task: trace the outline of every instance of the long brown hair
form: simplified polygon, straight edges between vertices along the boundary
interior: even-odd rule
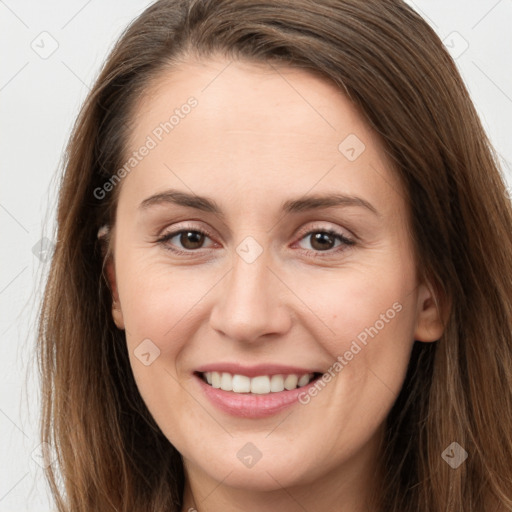
[[[53,446],[58,458],[45,472],[60,512],[181,511],[184,476],[181,456],[155,424],[138,391],[132,375],[123,332],[115,327],[111,313],[112,297],[102,271],[109,247],[103,252],[96,235],[100,225],[114,225],[119,185],[103,199],[94,193],[121,168],[134,105],[153,80],[191,54],[206,58],[218,53],[233,59],[269,62],[307,69],[335,82],[378,133],[407,194],[418,272],[436,291],[439,307],[449,312],[443,337],[435,343],[415,343],[404,386],[388,417],[382,462],[386,484],[380,497],[379,511],[416,512],[512,510],[512,212],[497,159],[454,63],[435,32],[413,9],[399,0],[158,0],[128,27],[112,51],[80,113],[67,148],[58,204],[56,245],[39,318],[38,347],[42,384],[41,440]],[[455,470],[440,455],[454,441],[468,453],[468,458]]]

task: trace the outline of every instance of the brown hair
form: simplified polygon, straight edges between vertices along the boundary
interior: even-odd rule
[[[380,498],[379,511],[416,512],[512,510],[512,213],[497,159],[455,65],[430,25],[401,0],[160,0],[149,7],[123,34],[110,55],[80,113],[68,145],[58,207],[56,245],[40,314],[38,351],[42,378],[42,440],[54,446],[58,459],[45,472],[60,512],[123,511],[181,511],[184,477],[181,456],[160,431],[143,402],[132,375],[123,331],[116,328],[111,315],[112,297],[102,269],[110,248],[103,252],[96,235],[100,225],[114,225],[119,186],[102,200],[93,193],[121,167],[134,106],[152,81],[190,55],[205,57],[219,54],[234,58],[300,67],[334,81],[379,134],[407,193],[418,272],[436,291],[440,307],[449,312],[443,337],[435,343],[415,343],[404,386],[387,419],[386,442],[382,460],[386,485]],[[453,470],[440,455],[455,440],[470,454],[462,465]]]

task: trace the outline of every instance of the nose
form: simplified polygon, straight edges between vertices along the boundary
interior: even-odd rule
[[[235,253],[233,268],[222,281],[222,285],[217,287],[217,299],[211,311],[210,320],[211,327],[226,337],[239,342],[250,343],[266,340],[272,335],[276,337],[282,336],[290,329],[292,322],[291,315],[285,301],[287,289],[283,283],[276,275],[275,271],[269,267],[269,259],[265,255],[269,251],[265,251],[254,261],[249,263]]]

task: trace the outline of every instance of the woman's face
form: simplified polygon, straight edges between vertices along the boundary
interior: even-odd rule
[[[368,486],[384,421],[403,383],[413,340],[434,341],[442,334],[429,290],[417,280],[404,191],[390,167],[381,143],[349,101],[331,84],[304,71],[216,59],[201,62],[192,60],[160,77],[137,106],[120,191],[113,241],[114,260],[108,270],[118,303],[113,315],[118,326],[125,330],[131,365],[140,393],[161,430],[184,457],[188,477],[212,490],[220,480],[226,486],[257,491],[303,486],[336,478],[338,486]]]

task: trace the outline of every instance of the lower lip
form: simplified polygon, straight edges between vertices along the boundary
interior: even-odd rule
[[[210,401],[222,411],[234,416],[246,418],[262,418],[274,415],[295,404],[299,403],[298,397],[303,393],[307,393],[309,387],[313,387],[317,379],[315,379],[305,386],[291,390],[285,390],[281,392],[272,392],[267,394],[237,393],[212,387],[203,380],[201,376],[195,374],[203,392]]]

